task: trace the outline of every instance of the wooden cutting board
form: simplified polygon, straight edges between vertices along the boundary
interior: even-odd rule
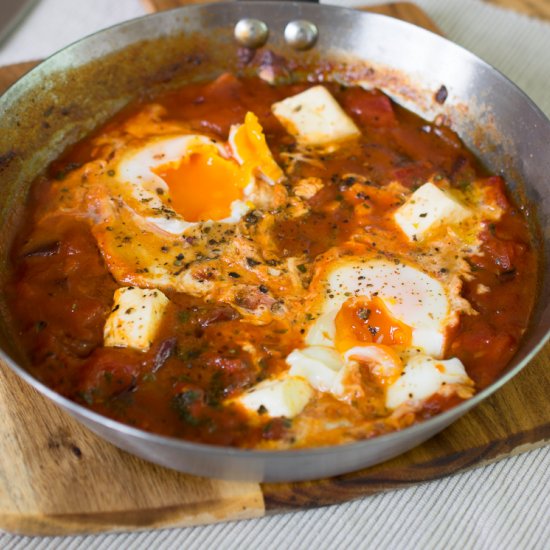
[[[500,391],[446,430],[418,448],[383,464],[339,477],[309,482],[280,484],[262,484],[219,481],[182,474],[150,464],[119,450],[95,436],[20,380],[5,365],[0,365],[0,528],[14,533],[47,535],[99,532],[185,526],[256,517],[291,510],[330,504],[434,479],[541,446],[550,441],[550,371],[550,345],[547,345],[534,361]],[[411,21],[437,31],[435,26],[424,13],[412,4],[401,3],[377,7],[376,11]],[[35,64],[26,63],[0,69],[0,91]],[[147,0],[150,7],[173,7],[183,2],[172,0]]]

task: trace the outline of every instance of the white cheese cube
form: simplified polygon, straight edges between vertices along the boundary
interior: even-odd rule
[[[333,349],[320,346],[312,346],[299,350],[295,350],[288,355],[286,361],[290,366],[289,375],[294,376],[298,376],[306,379],[312,387],[319,391],[324,392],[331,391],[336,379],[338,372],[344,367],[344,363],[340,354]]]
[[[329,145],[360,136],[360,131],[351,118],[347,115],[327,89],[322,86],[316,86],[301,93],[283,100],[272,105],[272,111],[288,132],[297,138],[298,142],[304,145],[317,146]]]
[[[124,287],[116,290],[114,294],[114,306],[105,324],[104,331],[104,345],[110,347],[129,347],[144,351],[149,349],[159,328],[164,312],[169,302],[168,298],[160,291],[156,289],[142,289],[135,287]]]
[[[246,408],[256,412],[263,407],[269,416],[276,417],[283,417],[291,418],[299,414],[307,404],[312,395],[313,391],[309,384],[303,378],[292,376],[286,376],[273,380],[266,380],[258,384],[234,400],[240,403]]]
[[[386,406],[391,409],[395,409],[400,405],[408,401],[416,401],[425,399],[439,392],[445,384],[455,384],[472,386],[473,382],[468,376],[461,361],[456,358],[445,360],[438,360],[428,356],[420,354],[412,357],[407,363],[401,376],[388,389],[386,395]]]
[[[394,220],[411,241],[424,239],[434,230],[444,225],[450,225],[458,223],[471,215],[470,211],[451,196],[431,183],[425,183],[413,193],[409,200],[394,213]]]

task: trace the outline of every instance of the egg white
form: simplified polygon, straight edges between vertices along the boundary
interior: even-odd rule
[[[332,394],[337,399],[348,402],[357,395],[357,384],[349,381],[353,379],[352,373],[365,364],[381,386],[385,388],[387,408],[391,410],[407,403],[419,403],[445,387],[447,392],[466,387],[471,395],[473,385],[459,359],[440,360],[444,355],[449,330],[457,323],[459,311],[455,308],[452,295],[456,290],[414,266],[379,257],[344,256],[327,262],[318,272],[312,287],[317,295],[308,306],[312,319],[304,339],[305,347],[292,351],[286,359],[291,376],[302,376],[318,391]],[[386,345],[375,341],[337,351],[336,318],[344,303],[351,298],[362,298],[369,300],[375,296],[382,301],[392,316],[412,329],[411,345]]]
[[[322,298],[322,307],[319,317],[311,326],[305,339],[305,344],[333,346],[335,337],[335,318],[344,303],[351,297],[362,297],[369,299],[375,296],[381,299],[393,317],[412,328],[412,345],[435,357],[441,357],[444,352],[447,330],[457,322],[456,312],[451,309],[447,291],[440,281],[412,266],[383,259],[364,259],[356,257],[345,257],[332,264],[324,276]]]
[[[117,168],[115,176],[116,180],[126,184],[133,199],[132,204],[137,215],[142,216],[146,222],[165,232],[175,235],[181,235],[188,229],[202,223],[187,221],[170,206],[168,185],[161,177],[154,173],[154,169],[172,163],[176,163],[205,146],[214,146],[219,156],[225,159],[231,158],[228,151],[227,147],[213,139],[200,135],[191,134],[152,141],[136,151],[129,152],[122,158]],[[243,191],[243,200],[236,200],[231,203],[231,214],[227,217],[216,221],[220,223],[236,223],[253,207],[252,203],[246,201],[247,196],[253,192],[254,180],[252,179]]]

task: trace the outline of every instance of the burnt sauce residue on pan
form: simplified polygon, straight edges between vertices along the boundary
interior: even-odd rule
[[[225,74],[213,81],[193,84],[133,104],[60,158],[33,185],[25,219],[12,250],[13,275],[6,288],[34,376],[63,395],[102,414],[144,430],[211,444],[274,449],[344,443],[402,429],[454,406],[494,381],[510,361],[528,324],[536,283],[537,261],[525,219],[507,194],[504,178],[488,174],[449,127],[425,121],[401,108],[379,91],[318,82],[293,82],[286,68],[269,59],[260,65],[260,78]]]

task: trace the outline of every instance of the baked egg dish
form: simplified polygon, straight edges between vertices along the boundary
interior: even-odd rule
[[[25,220],[12,250],[13,274],[7,288],[32,374],[58,392],[105,415],[143,430],[205,443],[263,449],[281,449],[343,444],[403,429],[467,400],[498,377],[516,351],[528,323],[536,287],[537,259],[525,217],[508,195],[504,176],[489,174],[449,127],[412,115],[378,90],[323,82],[272,85],[259,79],[224,74],[211,82],[193,84],[131,106],[60,158],[34,183]]]

